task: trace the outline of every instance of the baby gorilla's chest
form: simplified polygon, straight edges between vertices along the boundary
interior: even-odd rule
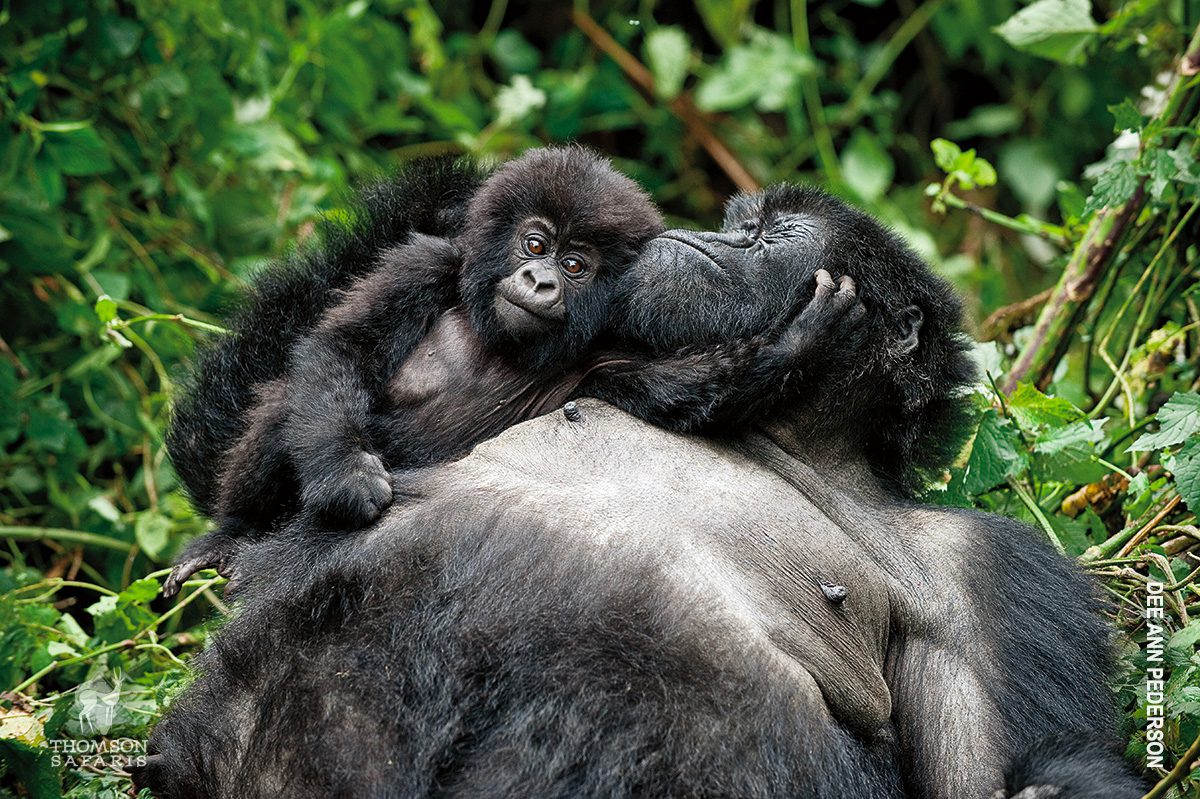
[[[555,370],[534,370],[525,368],[489,350],[463,310],[456,309],[443,314],[387,382],[384,415],[392,429],[389,439],[421,442],[431,459],[451,457],[512,425],[541,414],[561,405],[579,381]]]

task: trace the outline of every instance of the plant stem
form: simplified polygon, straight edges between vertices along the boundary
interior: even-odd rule
[[[90,545],[126,553],[133,549],[131,544],[102,535],[70,529],[27,526],[0,526],[0,538],[6,539],[35,541],[52,540],[69,543]]]

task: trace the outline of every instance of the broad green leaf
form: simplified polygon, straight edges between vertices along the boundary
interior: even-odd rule
[[[1061,428],[1085,418],[1085,414],[1066,399],[1047,396],[1029,383],[1021,382],[1007,400],[1006,405],[1010,415],[1015,419],[1020,427],[1029,432],[1037,433],[1048,428]]]
[[[169,532],[171,528],[171,521],[164,516],[154,511],[147,510],[139,514],[135,526],[135,534],[137,542],[144,552],[153,560],[157,561],[166,548],[169,540]]]
[[[1105,434],[1103,428],[1106,420],[1089,420],[1085,419],[1063,427],[1051,428],[1038,437],[1033,449],[1040,458],[1040,465],[1047,479],[1064,482],[1085,483],[1099,480],[1109,470],[1095,460],[1095,448],[1105,440]]]
[[[1120,133],[1126,130],[1139,131],[1145,123],[1145,117],[1140,113],[1129,99],[1125,99],[1120,104],[1108,106],[1108,109],[1115,119],[1114,132]]]
[[[671,99],[677,96],[681,89],[687,74],[690,54],[690,43],[687,36],[682,29],[672,26],[664,26],[651,31],[646,38],[644,47],[646,58],[654,78],[656,95],[664,99]]]
[[[1159,431],[1140,436],[1126,451],[1151,451],[1180,444],[1200,430],[1200,394],[1193,392],[1177,392],[1161,407],[1156,415],[1159,426]]]
[[[1054,199],[1060,176],[1059,166],[1042,143],[1029,140],[1016,140],[1004,146],[998,159],[999,172],[1026,208],[1040,210],[1046,208]]]
[[[759,29],[755,31],[750,44],[733,47],[725,59],[698,85],[695,97],[697,105],[703,110],[712,111],[730,110],[752,104],[760,111],[781,111],[797,101],[800,78],[816,69],[810,57],[797,51],[790,40],[778,34]]]
[[[841,154],[841,163],[843,176],[849,186],[864,200],[871,201],[879,199],[891,184],[894,174],[894,163],[890,155],[879,143],[877,138],[863,129],[858,129],[851,137]]]
[[[1001,418],[995,410],[988,410],[981,419],[964,472],[964,489],[971,494],[980,494],[994,487],[1018,471],[1021,464],[1021,459],[1014,440],[1014,432],[1008,420]]]
[[[116,319],[118,311],[117,303],[108,295],[104,294],[97,299],[94,305],[95,312],[100,321],[106,324]]]
[[[956,163],[962,154],[961,148],[955,143],[943,138],[935,138],[930,145],[937,166],[944,172],[949,173],[956,168]]]
[[[1189,650],[1195,648],[1200,642],[1200,619],[1190,621],[1188,625],[1172,634],[1167,643],[1167,647]]]
[[[84,176],[103,173],[113,168],[106,146],[94,129],[90,126],[61,131],[50,131],[45,134],[45,149],[49,156],[57,165],[61,174],[73,176]]]
[[[540,51],[532,45],[515,29],[507,28],[497,33],[491,45],[491,55],[502,68],[510,75],[529,73],[537,69],[541,59]]]
[[[1190,511],[1194,513],[1200,513],[1200,436],[1188,441],[1174,457],[1170,467],[1173,473],[1177,490]]]
[[[1093,19],[1090,0],[1037,0],[1008,19],[996,29],[997,33],[1015,48],[1046,58],[1069,64],[1082,64],[1085,60],[1086,48],[1099,30]]]

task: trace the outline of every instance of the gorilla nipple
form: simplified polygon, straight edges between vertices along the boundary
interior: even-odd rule
[[[839,607],[846,599],[848,595],[848,590],[845,586],[824,581],[820,581],[819,584],[821,590],[826,599],[832,604]]]
[[[581,420],[582,416],[581,412],[577,405],[574,401],[569,401],[562,406],[562,411],[566,419],[571,422],[578,422]]]

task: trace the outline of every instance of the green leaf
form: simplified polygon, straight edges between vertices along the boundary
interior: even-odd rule
[[[1100,174],[1084,208],[1084,217],[1101,209],[1120,206],[1131,198],[1137,186],[1137,177],[1131,163],[1126,161],[1119,161],[1110,166]]]
[[[945,173],[949,173],[955,169],[956,162],[962,155],[961,149],[957,144],[943,138],[937,138],[932,141],[930,146],[933,153],[936,165]]]
[[[1193,392],[1177,392],[1159,410],[1156,415],[1159,425],[1159,431],[1140,436],[1126,451],[1151,451],[1180,444],[1200,430],[1200,394]]]
[[[1014,437],[1014,432],[1008,420],[1001,418],[995,410],[988,410],[982,417],[964,471],[964,489],[971,494],[980,494],[994,487],[1018,471],[1021,463]]]
[[[118,312],[118,307],[116,302],[107,294],[102,294],[96,301],[94,305],[95,312],[100,321],[106,324],[116,319]]]
[[[1006,404],[1009,413],[1023,430],[1034,433],[1038,433],[1049,428],[1061,428],[1085,418],[1085,414],[1066,399],[1047,396],[1029,383],[1021,382],[1009,397]]]
[[[1190,650],[1196,647],[1200,642],[1200,619],[1190,621],[1188,625],[1172,634],[1167,643],[1167,648]]]
[[[62,174],[73,176],[84,176],[103,173],[112,169],[113,165],[103,141],[92,127],[88,126],[66,130],[46,132],[44,146],[47,153]]]
[[[1081,483],[1093,482],[1104,476],[1109,470],[1095,460],[1095,447],[1105,440],[1104,424],[1107,420],[1091,420],[1086,419],[1058,428],[1052,428],[1038,438],[1033,449],[1041,458],[1041,467],[1050,479],[1064,482]]]
[[[135,524],[135,534],[138,544],[150,559],[157,561],[166,548],[169,540],[169,533],[172,526],[170,520],[161,514],[154,511],[147,510],[138,514],[137,520]]]
[[[1118,105],[1109,105],[1108,109],[1115,119],[1114,133],[1120,133],[1126,130],[1140,131],[1145,122],[1145,117],[1140,113],[1129,99],[1125,99]]]
[[[1174,457],[1170,467],[1174,477],[1177,490],[1190,511],[1194,513],[1200,513],[1200,437],[1188,441]]]
[[[509,86],[502,87],[498,92],[494,101],[498,116],[498,123],[503,127],[529,118],[538,110],[545,106],[547,98],[545,92],[535,87],[526,75],[516,75]]]
[[[688,71],[688,65],[690,54],[690,41],[682,29],[674,26],[664,26],[651,31],[646,38],[644,46],[645,55],[655,81],[655,92],[661,98],[669,100],[677,96],[681,90]]]
[[[877,138],[863,129],[858,129],[851,137],[841,154],[841,163],[843,176],[849,186],[864,200],[871,201],[879,199],[891,184],[894,174],[894,163],[890,155],[879,143]]]
[[[695,98],[698,107],[707,111],[726,111],[752,104],[760,111],[782,111],[796,101],[800,78],[813,72],[815,66],[811,58],[795,49],[790,40],[778,34],[759,29],[754,34],[750,44],[733,47],[723,61],[697,87]]]
[[[1081,64],[1085,62],[1086,48],[1099,30],[1093,19],[1090,0],[1038,0],[1011,17],[995,29],[1002,38],[1015,48],[1035,55],[1068,64]]]

